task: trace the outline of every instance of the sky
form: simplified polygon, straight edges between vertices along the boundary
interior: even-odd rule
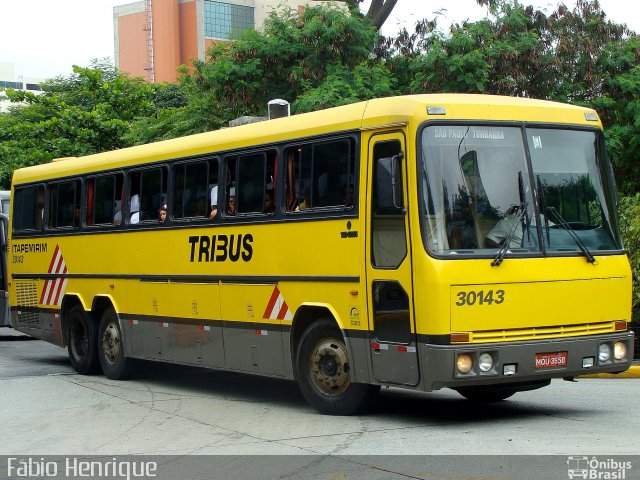
[[[88,66],[92,58],[114,57],[113,22],[113,6],[130,3],[126,0],[29,0],[29,2],[13,0],[0,0],[0,62],[14,63],[17,76],[43,79],[72,73],[72,65]],[[452,23],[468,19],[474,21],[486,16],[487,9],[477,5],[476,0],[399,0],[392,14],[383,28],[383,35],[393,35],[403,26],[411,31],[416,21],[425,18],[433,18],[434,12],[441,11],[440,27],[445,28]],[[640,15],[630,11],[637,0],[600,0],[601,6],[610,19],[619,23],[627,23],[632,30],[640,33]],[[558,2],[553,0],[523,0],[522,3],[529,3],[539,8],[547,8],[550,12]],[[564,0],[568,6],[572,6],[576,0]],[[365,1],[365,9],[369,2]]]

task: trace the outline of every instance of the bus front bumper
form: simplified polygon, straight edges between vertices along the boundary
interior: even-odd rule
[[[423,375],[421,384],[425,392],[446,387],[455,388],[470,386],[510,384],[518,385],[543,384],[548,380],[555,378],[570,378],[580,375],[600,373],[619,373],[625,371],[631,366],[633,354],[633,333],[628,331],[618,333],[548,340],[538,340],[504,343],[445,345],[420,344],[420,357]],[[621,359],[614,359],[617,344],[619,353],[623,344],[627,354]],[[458,365],[470,367],[467,373],[460,372]],[[604,353],[610,351],[608,360]]]

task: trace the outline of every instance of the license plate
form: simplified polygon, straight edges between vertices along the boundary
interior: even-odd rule
[[[565,367],[567,364],[568,355],[566,351],[564,352],[545,353],[535,354],[535,368],[538,369],[544,368]]]

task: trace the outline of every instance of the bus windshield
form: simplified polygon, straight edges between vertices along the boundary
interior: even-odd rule
[[[422,145],[421,186],[422,233],[425,246],[436,255],[491,255],[504,246],[510,254],[560,254],[584,251],[580,243],[590,251],[608,251],[621,249],[614,212],[612,184],[601,135],[593,131],[544,128],[525,128],[501,126],[454,125],[440,125],[424,128],[421,138]]]

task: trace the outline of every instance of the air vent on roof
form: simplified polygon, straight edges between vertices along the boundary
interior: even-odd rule
[[[278,118],[287,117],[290,115],[290,104],[285,100],[279,99],[275,99],[268,102],[268,115],[269,119],[274,119]]]

